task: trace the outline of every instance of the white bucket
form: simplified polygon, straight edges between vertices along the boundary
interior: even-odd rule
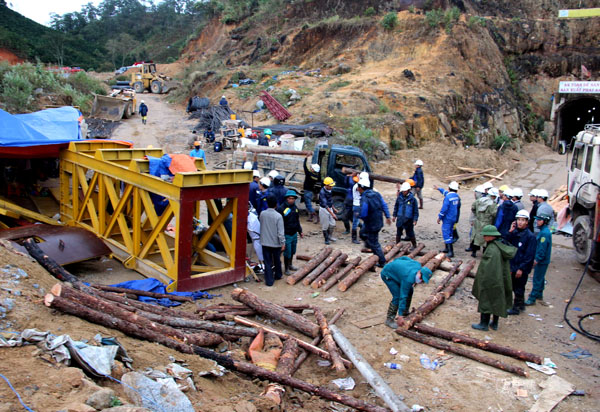
[[[294,144],[295,138],[293,137],[282,137],[280,138],[281,144],[281,149],[284,150],[295,150],[294,148]]]

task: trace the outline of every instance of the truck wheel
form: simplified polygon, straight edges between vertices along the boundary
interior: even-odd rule
[[[158,94],[162,93],[161,92],[162,87],[160,82],[158,81],[153,81],[151,84],[151,89],[152,93]]]
[[[333,208],[335,212],[337,218],[340,220],[344,217],[345,213],[345,198],[341,196],[334,196],[333,199]]]
[[[136,93],[140,93],[140,94],[144,92],[144,87],[142,82],[140,81],[138,81],[133,84],[133,87]]]
[[[123,118],[128,119],[131,117],[131,105],[128,103],[125,108],[123,115]]]
[[[593,243],[592,238],[593,226],[591,217],[588,215],[581,215],[576,218],[573,227],[573,243],[575,250],[577,261],[582,264],[586,264],[590,257]]]

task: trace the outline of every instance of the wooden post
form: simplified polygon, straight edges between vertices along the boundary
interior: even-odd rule
[[[338,284],[338,290],[344,292],[351,286],[365,273],[378,263],[379,258],[375,255],[373,255],[368,258],[364,260],[345,278]],[[393,247],[393,245],[388,245],[383,248],[384,253],[389,252]]]
[[[33,238],[28,238],[23,243],[23,245],[34,259],[52,275],[59,280],[72,283],[73,284],[80,283],[80,280],[55,262],[55,261],[43,252],[37,245],[37,244]]]
[[[314,289],[320,288],[338,269],[347,259],[348,255],[346,253],[342,253],[336,260],[311,283],[311,287]]]
[[[319,334],[319,326],[302,316],[271,302],[262,299],[250,292],[241,288],[237,288],[232,291],[231,295],[234,300],[241,302],[261,314],[269,316],[305,334],[314,338]]]
[[[433,251],[429,251],[424,255],[416,259],[421,265],[422,266],[426,265],[427,262],[435,257],[438,253],[438,252]]]
[[[337,284],[337,282],[341,279],[348,273],[352,271],[361,261],[360,255],[353,260],[342,270],[333,276],[327,281],[323,287],[323,291],[328,291],[332,287]]]
[[[332,247],[325,247],[321,252],[297,271],[293,274],[287,277],[286,282],[291,285],[293,285],[296,283],[310,272],[322,262],[323,262],[332,251]]]
[[[129,294],[139,296],[144,296],[151,297],[159,299],[166,298],[174,301],[183,302],[193,302],[194,299],[190,296],[177,296],[179,295],[166,294],[130,289],[104,285],[92,284],[91,286],[96,289],[111,292],[125,294]]]
[[[401,401],[392,390],[385,381],[370,365],[335,325],[331,325],[331,331],[336,342],[348,357],[352,361],[356,368],[367,381],[377,394],[393,412],[407,412],[411,410],[408,406]]]
[[[457,343],[461,343],[470,346],[487,351],[500,354],[522,360],[539,364],[543,364],[543,360],[541,356],[505,346],[499,345],[492,342],[471,337],[471,336],[456,333],[433,327],[422,324],[416,324],[412,327],[417,331],[424,334],[437,337]]]
[[[408,255],[409,258],[413,259],[423,250],[425,246],[423,243],[419,243],[415,249],[411,251]]]
[[[294,363],[299,353],[299,348],[296,340],[292,339],[288,339],[284,341],[275,372],[284,376],[291,376],[294,367]],[[285,393],[285,389],[278,383],[270,383],[261,395],[278,405],[280,405],[282,401],[283,395]]]
[[[444,253],[439,253],[432,259],[427,262],[424,266],[428,268],[433,272],[438,268],[442,261],[446,260],[446,254]]]
[[[342,359],[339,352],[336,344],[331,334],[327,320],[323,313],[321,309],[317,307],[313,307],[315,317],[320,327],[323,340],[332,360],[333,366],[338,376],[346,376],[346,370],[343,364]]]
[[[500,361],[464,348],[448,343],[442,342],[410,330],[404,330],[399,328],[395,331],[402,336],[409,338],[413,340],[433,347],[439,349],[466,357],[488,365],[521,376],[527,377],[528,373],[522,368],[510,365]]]
[[[452,277],[455,275],[459,268],[462,264],[462,259],[455,263],[449,272],[449,273],[436,288],[432,293],[434,295],[437,293],[442,291],[446,286]]]
[[[318,266],[309,273],[302,281],[303,284],[307,286],[323,272],[327,268],[331,266],[335,261],[342,253],[341,251],[336,249]]]

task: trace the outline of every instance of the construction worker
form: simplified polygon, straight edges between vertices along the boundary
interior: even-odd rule
[[[390,328],[397,329],[397,324],[395,321],[396,315],[403,316],[407,316],[409,312],[415,284],[423,283],[428,283],[432,273],[430,269],[422,265],[417,261],[412,259],[407,256],[402,256],[386,264],[383,268],[380,275],[392,295],[392,300],[389,304],[385,323]]]
[[[478,311],[480,315],[480,324],[472,324],[473,329],[485,331],[490,327],[497,331],[499,317],[507,317],[507,310],[512,304],[512,288],[510,276],[510,260],[516,255],[516,248],[500,241],[501,234],[494,225],[487,225],[482,229],[481,233],[486,243],[481,261],[478,267],[472,289],[472,294],[478,301]],[[490,324],[490,316],[494,316]]]
[[[512,192],[510,188],[506,188],[501,196],[502,196],[502,201],[499,205],[495,223],[495,225],[498,230],[502,235],[505,239],[512,224],[515,220],[515,216],[518,211],[517,207],[514,204],[511,199],[512,195]]]
[[[530,211],[529,229],[533,232],[536,233],[535,228],[535,218],[537,215],[537,210],[539,205],[538,202],[537,198],[538,194],[538,189],[533,188],[529,193],[529,198],[532,204],[532,207]]]
[[[344,235],[350,234],[351,230],[351,223],[353,220],[353,187],[358,181],[358,173],[355,172],[347,174],[344,178],[344,181],[346,189],[346,195],[344,199],[344,208],[342,221],[344,225],[345,229]]]
[[[280,175],[278,171],[274,170],[271,170],[267,175],[268,178],[273,182],[276,177]]]
[[[554,211],[551,205],[547,202],[549,195],[546,189],[538,189],[538,196],[537,198],[538,202],[538,206],[536,214],[544,213],[551,216],[551,218],[548,224],[549,229],[552,231],[555,225]],[[534,233],[539,233],[540,228],[534,225]]]
[[[483,186],[484,192],[487,197],[488,194],[490,189],[494,187],[493,186],[492,183],[489,182],[485,182],[482,186]]]
[[[220,100],[219,103],[220,106],[223,107],[229,107],[228,102],[225,96],[226,95],[223,95]]]
[[[351,234],[352,238],[352,243],[356,244],[360,244],[360,241],[358,240],[357,233],[360,218],[361,204],[361,195],[358,183],[360,179],[358,175],[353,177],[354,184],[352,187],[352,230]]]
[[[285,196],[286,202],[277,208],[277,211],[283,216],[285,239],[284,262],[285,274],[287,275],[291,274],[291,271],[295,271],[299,268],[293,266],[293,256],[295,255],[298,241],[298,234],[303,239],[303,233],[299,218],[299,210],[295,203],[298,196],[294,190],[289,189]]]
[[[265,266],[265,282],[266,286],[272,286],[275,280],[282,279],[282,272],[280,256],[286,245],[283,219],[281,214],[276,211],[277,201],[274,196],[267,196],[266,202],[269,208],[262,212],[259,217],[261,230],[260,235],[260,239],[263,251]]]
[[[543,293],[545,285],[545,277],[549,263],[550,263],[552,246],[552,235],[548,225],[552,218],[553,217],[544,212],[540,212],[534,219],[536,224],[540,229],[536,237],[536,249],[534,263],[533,286],[529,296],[525,303],[528,306],[534,305],[536,300],[543,300]]]
[[[505,192],[510,189],[507,185],[503,185],[499,187],[499,196],[497,200],[498,205],[502,204],[505,198]]]
[[[205,167],[207,163],[206,158],[205,151],[201,149],[201,142],[199,141],[194,141],[193,146],[194,144],[194,149],[190,151],[190,156],[196,158],[202,158],[204,161]]]
[[[413,175],[411,178],[415,183],[413,189],[412,188],[414,195],[419,199],[419,209],[423,209],[423,201],[422,190],[424,186],[424,176],[422,168],[424,162],[420,159],[415,161],[414,166],[415,164],[415,170]]]
[[[488,189],[488,194],[480,196],[472,205],[472,211],[474,215],[471,236],[471,243],[469,248],[465,249],[465,251],[470,251],[472,257],[477,257],[477,251],[484,247],[486,243],[482,235],[483,228],[488,225],[492,225],[495,221],[498,206],[495,201],[498,193],[497,189],[493,188]],[[481,190],[484,194],[485,190],[482,185]]]
[[[215,140],[215,135],[213,131],[211,126],[208,126],[207,131],[206,129],[203,135],[207,143],[213,143]]]
[[[418,206],[415,197],[411,192],[411,188],[409,182],[403,182],[401,186],[395,203],[392,221],[396,223],[397,230],[396,235],[396,244],[402,240],[410,240],[414,249],[416,246],[416,237],[414,231],[414,226],[416,226],[419,217]],[[402,235],[405,230],[406,234],[406,238],[402,239]]]
[[[307,211],[309,215],[308,221],[312,222],[314,218],[315,223],[319,223],[318,215],[315,211],[313,207],[312,202],[314,195],[316,185],[320,180],[320,166],[317,164],[311,164],[309,168],[308,163],[310,156],[305,159],[303,165],[305,176],[303,187],[304,193],[303,198]]]
[[[254,268],[255,273],[264,272],[264,258],[263,253],[262,246],[260,242],[260,223],[257,212],[254,207],[250,203],[247,226],[247,231],[252,243],[259,262],[257,267]]]
[[[319,194],[319,218],[326,246],[337,239],[333,237],[333,232],[337,218],[337,217],[333,208],[333,201],[332,190],[335,183],[331,177],[326,177],[323,181],[323,186]]]
[[[379,232],[383,226],[383,215],[385,215],[387,225],[391,225],[391,221],[389,210],[387,205],[380,193],[376,192],[370,188],[371,184],[370,180],[366,177],[361,177],[358,183],[358,189],[361,194],[361,208],[360,217],[363,221],[363,226],[361,230],[360,237],[365,241],[366,245],[379,259],[377,266],[383,268],[386,261],[383,251],[379,242]]]
[[[258,199],[261,191],[259,182],[260,180],[260,172],[257,170],[253,170],[253,179],[249,186],[249,201],[257,211],[258,209]],[[244,168],[247,168],[245,163]],[[251,164],[251,162],[245,162]]]
[[[434,185],[434,190],[438,190],[444,197],[443,204],[438,216],[437,221],[438,224],[442,223],[442,234],[445,246],[445,249],[440,252],[447,253],[447,257],[454,257],[453,244],[455,242],[454,231],[455,227],[459,220],[460,214],[461,201],[457,192],[459,188],[457,181],[451,181],[447,190]]]
[[[267,201],[268,190],[271,185],[271,181],[268,177],[264,177],[259,180],[259,187],[260,191],[257,194],[257,206],[256,211],[257,210],[259,217],[262,212],[268,208]]]
[[[517,252],[510,262],[510,266],[512,283],[512,287],[514,294],[514,303],[512,308],[508,310],[507,315],[516,315],[525,310],[524,298],[525,288],[527,282],[528,276],[532,269],[536,250],[536,239],[532,232],[528,229],[529,212],[523,209],[517,212],[515,216],[517,220],[512,223],[506,238],[508,242],[517,248]]]
[[[524,208],[524,206],[521,200],[523,196],[523,192],[522,189],[518,188],[513,188],[511,192],[512,196],[511,199],[517,208],[519,210],[525,209]]]
[[[145,103],[144,100],[141,100],[140,103],[138,110],[139,113],[141,117],[142,123],[145,125],[147,122],[148,107]]]
[[[278,175],[273,178],[273,183],[269,189],[269,193],[275,196],[277,200],[277,207],[279,207],[285,203],[285,199],[287,191],[287,189],[285,186],[285,179],[282,175]]]

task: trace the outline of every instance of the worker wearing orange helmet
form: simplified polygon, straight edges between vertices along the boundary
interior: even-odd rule
[[[202,158],[204,161],[205,167],[207,163],[206,158],[205,151],[201,149],[201,143],[200,141],[196,141],[192,144],[194,145],[194,149],[190,151],[190,156],[194,158]]]

